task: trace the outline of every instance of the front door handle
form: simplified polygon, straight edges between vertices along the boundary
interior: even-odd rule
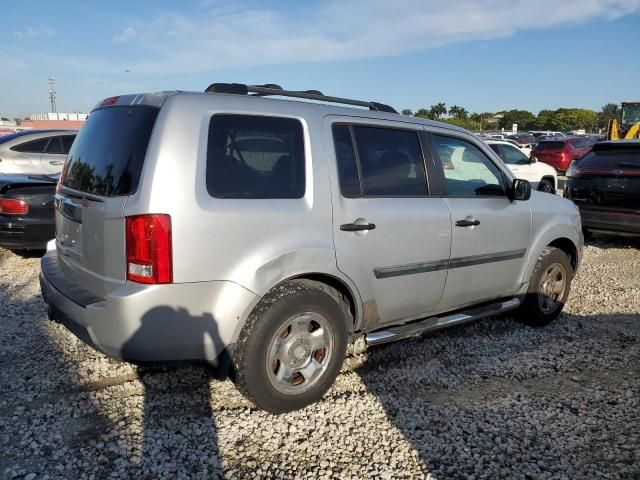
[[[456,221],[455,225],[459,227],[465,227],[476,226],[480,224],[479,220],[472,217],[468,217],[465,219]]]
[[[49,161],[50,165],[57,166],[64,165],[65,162],[63,161]]]
[[[372,223],[361,224],[355,223],[351,223],[347,224],[343,224],[340,226],[340,230],[350,232],[363,231],[367,231],[375,229],[376,225]]]

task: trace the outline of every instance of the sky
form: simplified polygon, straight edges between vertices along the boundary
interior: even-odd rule
[[[89,111],[101,99],[118,94],[170,90],[202,91],[212,82],[275,83],[289,89],[315,89],[331,95],[383,102],[400,109],[416,109],[442,102],[464,106],[469,112],[494,112],[518,107],[532,111],[570,107],[600,110],[602,105],[639,97],[640,62],[633,50],[640,44],[640,0],[388,0],[264,1],[176,0],[45,1],[7,1],[0,3],[0,115],[12,118],[49,110],[47,76],[55,77],[58,112]]]

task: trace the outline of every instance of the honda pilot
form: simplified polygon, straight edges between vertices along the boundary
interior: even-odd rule
[[[518,179],[486,144],[469,132],[452,125],[403,116],[385,104],[327,96],[317,91],[289,91],[274,85],[213,84],[203,92],[165,92],[111,97],[97,104],[70,150],[55,194],[56,236],[42,260],[41,287],[52,319],[57,320],[86,343],[116,359],[134,362],[204,361],[232,379],[243,394],[261,408],[276,413],[297,409],[320,399],[334,381],[342,365],[347,344],[362,336],[371,346],[509,311],[530,325],[544,325],[559,317],[580,262],[583,239],[578,209],[567,199],[534,191],[526,180]]]

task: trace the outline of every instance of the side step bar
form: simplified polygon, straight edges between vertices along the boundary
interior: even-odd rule
[[[440,317],[431,317],[411,323],[390,327],[386,329],[368,333],[365,336],[366,345],[377,345],[402,339],[429,331],[435,330],[462,323],[502,313],[516,308],[521,304],[520,300],[516,298],[507,300]]]

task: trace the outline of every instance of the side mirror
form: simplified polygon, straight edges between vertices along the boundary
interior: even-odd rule
[[[529,159],[529,163],[532,164],[537,162],[537,161],[536,157],[532,156],[530,156]]]
[[[514,179],[512,186],[512,198],[515,200],[525,201],[530,199],[531,194],[531,184],[527,180],[519,179]]]

